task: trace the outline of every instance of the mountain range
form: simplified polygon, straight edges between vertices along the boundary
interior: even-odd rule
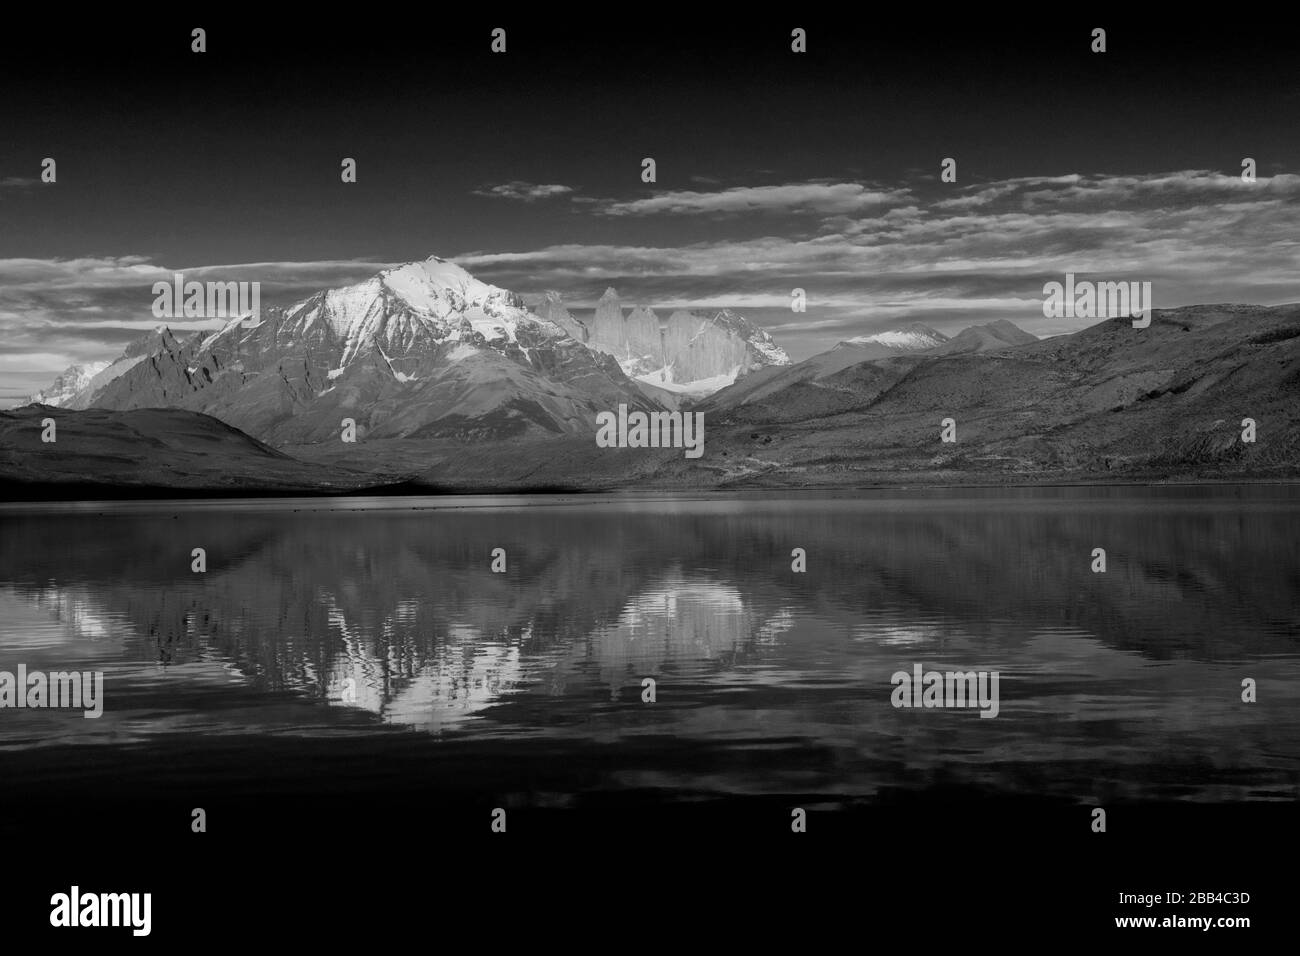
[[[181,338],[163,326],[129,346],[115,361],[72,367],[24,408],[0,414],[0,481],[28,496],[45,480],[58,487],[78,473],[100,484],[194,489],[239,487],[328,492],[397,485],[430,490],[777,487],[848,487],[885,482],[1035,481],[1295,476],[1300,458],[1296,425],[1300,307],[1220,305],[1157,311],[1147,329],[1134,329],[1127,319],[1106,320],[1076,333],[1040,340],[1005,319],[948,336],[919,323],[845,341],[793,365],[769,335],[732,310],[675,310],[662,319],[650,306],[627,310],[611,288],[590,315],[574,315],[555,292],[529,304],[519,295],[480,281],[451,262],[434,257],[385,270],[360,284],[320,292],[286,308],[267,308],[254,328],[235,318],[218,329]],[[703,413],[707,430],[704,457],[689,462],[675,449],[596,448],[595,415],[619,407],[648,412],[685,408]],[[58,449],[38,442],[40,422],[54,411],[60,430]],[[1239,440],[1245,417],[1258,423],[1255,442]],[[956,442],[940,441],[940,421],[953,418]],[[343,419],[355,422],[356,443],[340,441]]]
[[[434,257],[386,270],[358,285],[323,291],[291,306],[266,310],[255,327],[236,317],[218,331],[179,339],[165,326],[133,344],[112,364],[72,369],[32,401],[72,409],[180,408],[211,415],[273,446],[337,440],[343,418],[354,419],[358,439],[409,438],[500,439],[528,434],[586,434],[596,412],[623,404],[646,411],[662,407],[652,390],[629,377],[627,371],[653,371],[670,391],[677,381],[717,380],[720,386],[768,363],[790,361],[766,334],[735,314],[675,313],[660,337],[661,349],[634,356],[628,349],[650,347],[649,340],[622,330],[643,325],[601,312],[590,326],[572,318],[556,298],[547,298],[541,311],[528,308],[520,296],[482,282],[451,262]]]

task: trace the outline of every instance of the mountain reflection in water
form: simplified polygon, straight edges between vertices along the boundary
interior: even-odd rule
[[[1296,594],[1300,593],[1300,500],[1287,488],[1080,489],[715,500],[645,498],[276,501],[13,507],[0,514],[0,668],[104,670],[105,714],[96,721],[65,712],[11,710],[0,721],[0,750],[51,749],[51,774],[78,776],[52,754],[75,742],[109,749],[179,740],[185,734],[361,739],[417,731],[410,741],[508,744],[573,767],[574,788],[649,787],[664,795],[816,793],[829,802],[869,799],[883,787],[926,789],[937,777],[1001,791],[1046,793],[1080,802],[1115,793],[1129,799],[1294,799],[1300,753]],[[928,669],[1000,671],[1002,708],[994,721],[969,711],[893,709],[889,676],[918,662]],[[624,745],[627,760],[587,764],[593,745]],[[1256,679],[1260,704],[1241,703],[1241,678]],[[207,549],[207,573],[189,571],[194,547]],[[1107,549],[1107,573],[1089,571],[1094,547]],[[807,550],[807,573],[791,571],[791,549]],[[492,549],[506,549],[508,572],[490,571]],[[656,702],[642,703],[643,679],[656,680]],[[204,773],[201,753],[175,772]]]

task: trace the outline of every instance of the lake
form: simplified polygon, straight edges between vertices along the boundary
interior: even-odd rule
[[[33,810],[51,798],[186,804],[250,794],[363,801],[398,792],[432,805],[546,809],[771,805],[825,812],[949,793],[953,799],[1036,796],[1070,806],[1294,801],[1300,776],[1300,492],[1285,486],[884,491],[812,496],[324,499],[11,505],[0,511],[0,670],[104,672],[103,716],[33,708],[0,710],[0,752],[10,769],[0,797]],[[998,673],[999,704],[994,720],[969,707],[894,707],[892,674],[921,671]],[[206,551],[206,572],[192,571],[194,548]],[[795,548],[805,551],[806,572],[791,570]],[[1245,678],[1253,681],[1257,703],[1242,702]],[[494,549],[504,549],[505,572],[492,571]],[[1096,548],[1105,549],[1106,571],[1093,572]]]

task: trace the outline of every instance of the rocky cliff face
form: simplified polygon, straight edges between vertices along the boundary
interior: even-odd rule
[[[129,344],[120,355],[110,363],[98,363],[100,367],[96,373],[88,378],[76,392],[68,396],[62,407],[81,410],[93,407],[96,398],[117,379],[154,354],[161,351],[170,352],[180,347],[180,343],[167,327],[161,326]],[[34,395],[32,401],[39,401]]]
[[[602,296],[588,325],[581,325],[584,343],[614,357],[627,375],[658,388],[707,395],[756,370],[770,366],[789,364],[789,358],[768,335],[731,310],[676,310],[663,319],[653,308],[638,305],[626,312],[616,290],[610,287]],[[547,305],[554,310],[558,301]]]
[[[557,325],[578,342],[587,343],[590,335],[588,325],[572,315],[563,303],[560,293],[555,291],[547,291],[538,303],[533,307],[538,316]]]
[[[676,310],[669,318],[664,337],[666,354],[671,360],[671,368],[677,380],[694,381],[710,379],[722,375],[733,379],[767,366],[789,365],[790,361],[785,352],[777,346],[767,334],[732,310]]]

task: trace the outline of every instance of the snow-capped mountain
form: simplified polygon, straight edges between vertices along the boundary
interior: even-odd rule
[[[337,366],[330,370],[335,377],[371,352],[405,367],[445,345],[488,346],[500,350],[523,349],[565,336],[563,330],[529,312],[516,294],[479,281],[457,265],[435,257],[384,271],[359,285],[324,291],[288,309],[275,330],[274,341],[285,344],[327,344],[337,350]],[[241,323],[233,322],[203,343],[214,346],[222,336],[243,331]],[[395,369],[397,376],[412,374]]]
[[[41,404],[58,407],[63,406],[78,393],[85,389],[93,377],[108,367],[110,362],[92,362],[92,363],[73,365],[57,376],[49,387],[34,394],[27,399],[28,403]]]
[[[537,309],[562,326],[574,337],[591,348],[613,356],[627,376],[656,388],[691,396],[706,396],[761,368],[790,364],[790,359],[767,333],[733,310],[676,310],[663,318],[652,308],[639,305],[627,312],[616,290],[608,287],[590,318],[578,319],[569,312],[556,293],[548,293]]]
[[[840,346],[866,346],[873,345],[901,351],[920,351],[941,346],[949,340],[947,336],[923,324],[915,323],[901,329],[889,330],[870,335],[858,336],[845,340]]]
[[[623,403],[648,410],[655,405],[625,376],[616,361],[577,342],[560,325],[527,309],[518,295],[482,282],[451,262],[434,257],[383,271],[358,285],[322,291],[286,309],[263,309],[261,324],[249,328],[238,317],[212,333],[197,333],[180,342],[167,329],[154,334],[146,344],[147,362],[133,349],[102,373],[116,372],[108,381],[92,382],[69,400],[77,405],[117,409],[172,406],[208,413],[272,445],[338,440],[342,418],[353,418],[360,437],[501,437],[529,432],[578,433],[592,429],[595,414]]]

